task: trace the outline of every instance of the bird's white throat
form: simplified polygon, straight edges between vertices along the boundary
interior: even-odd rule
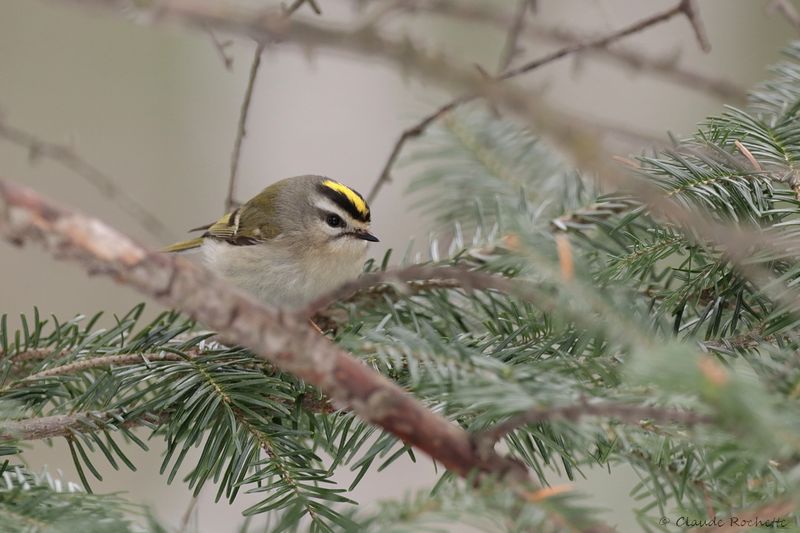
[[[209,268],[225,279],[269,305],[286,308],[298,308],[355,277],[361,272],[366,253],[367,242],[350,238],[342,238],[328,244],[325,252],[308,249],[300,253],[296,249],[275,240],[268,243],[242,246],[232,245],[222,241],[206,239],[202,247],[204,261]]]

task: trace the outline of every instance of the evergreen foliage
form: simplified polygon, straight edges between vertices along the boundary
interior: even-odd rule
[[[503,439],[510,454],[527,464],[543,486],[558,473],[574,479],[591,467],[632,467],[641,479],[633,491],[642,528],[657,531],[661,515],[707,519],[709,505],[719,517],[798,497],[800,440],[798,336],[798,166],[800,162],[800,44],[793,44],[771,80],[754,91],[747,109],[730,109],[706,121],[693,137],[676,141],[670,151],[639,157],[638,177],[657,185],[666,197],[725,226],[759,235],[743,260],[699,230],[656,215],[626,191],[610,191],[570,168],[527,130],[476,105],[449,114],[407,162],[418,168],[412,191],[426,190],[427,208],[450,238],[447,250],[432,238],[428,261],[504,274],[531,282],[533,297],[441,287],[363,293],[341,304],[330,331],[339,344],[469,431],[479,432],[528,409],[604,400],[630,405],[686,408],[712,417],[712,423],[690,427],[644,420],[632,425],[612,416],[542,422],[516,428]],[[169,484],[185,466],[183,481],[194,492],[213,483],[217,498],[233,501],[241,491],[263,493],[263,500],[246,511],[247,515],[269,514],[273,531],[310,527],[312,531],[417,531],[456,521],[487,530],[556,530],[564,524],[583,529],[600,515],[575,493],[524,492],[489,481],[476,487],[445,474],[433,489],[371,510],[359,510],[331,477],[343,465],[357,472],[356,481],[415,451],[348,413],[334,410],[313,388],[240,349],[222,346],[174,312],[141,325],[141,305],[107,329],[96,328],[98,316],[63,321],[22,316],[22,329],[12,333],[0,322],[0,406],[10,421],[79,412],[85,419],[66,435],[85,492],[2,486],[0,508],[19,531],[30,521],[55,525],[93,513],[98,530],[118,531],[120,501],[90,494],[103,485],[96,463],[135,469],[125,450],[131,445],[146,447],[145,433],[167,443],[161,471]],[[17,441],[6,439],[4,471],[27,477]],[[185,464],[186,453],[196,445],[202,450],[197,464]],[[77,364],[116,356],[115,363]],[[386,268],[389,256],[367,269]],[[52,512],[66,505],[70,514]]]

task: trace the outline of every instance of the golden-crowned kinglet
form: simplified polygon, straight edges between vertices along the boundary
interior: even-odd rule
[[[363,197],[351,188],[323,176],[305,175],[281,180],[271,185],[237,209],[213,223],[189,231],[204,231],[201,237],[172,245],[163,251],[179,252],[198,248],[202,251],[206,265],[223,278],[269,304],[281,307],[297,308],[358,275],[364,262],[368,241],[377,242],[377,238],[369,232],[370,210]]]

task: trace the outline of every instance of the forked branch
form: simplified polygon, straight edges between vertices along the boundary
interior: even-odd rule
[[[0,237],[14,244],[36,243],[56,257],[73,261],[92,274],[105,275],[133,288],[163,304],[180,310],[224,336],[250,349],[258,356],[316,386],[339,408],[349,408],[366,421],[382,427],[405,442],[421,450],[456,474],[464,476],[476,471],[518,479],[527,479],[527,471],[520,463],[494,454],[479,456],[466,432],[430,410],[399,387],[315,332],[302,314],[286,313],[266,307],[230,286],[205,269],[184,259],[146,250],[99,220],[78,214],[56,205],[29,189],[0,179]]]

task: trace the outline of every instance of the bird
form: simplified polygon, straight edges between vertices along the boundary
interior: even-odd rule
[[[369,206],[361,194],[340,182],[321,175],[303,175],[283,179],[268,186],[251,199],[213,223],[189,230],[204,232],[198,237],[169,246],[162,251],[172,253],[200,250],[206,267],[221,277],[269,306],[290,309],[299,309],[326,293],[357,277],[363,269],[369,243],[380,240],[370,232],[371,215]]]

